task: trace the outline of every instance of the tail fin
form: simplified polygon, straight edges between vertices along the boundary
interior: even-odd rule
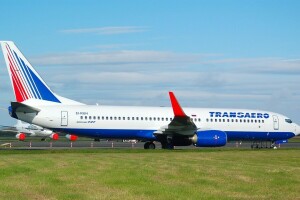
[[[42,100],[54,103],[62,103],[67,102],[67,104],[73,104],[76,102],[59,96],[53,93],[40,76],[24,56],[18,49],[14,43],[10,41],[1,41],[2,50],[3,52],[7,67],[11,81],[15,96],[17,102],[23,102],[30,99]]]

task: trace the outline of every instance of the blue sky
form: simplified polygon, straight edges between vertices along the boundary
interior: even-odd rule
[[[194,0],[176,1],[166,0],[136,1],[113,0],[107,1],[66,1],[61,0],[43,1],[21,1],[12,0],[1,2],[0,23],[2,27],[0,33],[0,40],[13,40],[55,93],[89,104],[169,106],[168,91],[173,90],[184,107],[219,107],[261,109],[282,113],[300,124],[300,91],[299,87],[300,79],[300,1],[294,0],[279,1],[273,0],[212,0],[208,1]],[[1,86],[0,107],[7,107],[10,101],[14,100],[3,58],[0,56],[0,70]],[[0,124],[11,124],[15,123],[4,110]]]

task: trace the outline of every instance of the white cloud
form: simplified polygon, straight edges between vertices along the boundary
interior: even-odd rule
[[[107,27],[89,28],[71,29],[61,30],[60,32],[64,33],[75,34],[91,33],[96,34],[106,35],[121,34],[133,33],[140,32],[144,32],[148,30],[148,28],[147,27],[131,26],[110,26],[112,27]]]
[[[288,59],[273,57],[268,57],[264,58],[234,58],[218,59],[214,59],[206,61],[205,63],[209,64],[218,65],[218,66],[222,65],[226,67],[232,68],[233,70],[245,72],[249,72],[270,73],[286,73],[295,74],[295,73],[299,74],[300,72],[300,59]]]
[[[160,51],[136,51],[122,50],[124,51],[103,52],[93,53],[87,52],[73,53],[59,54],[45,55],[37,57],[30,59],[32,63],[39,65],[112,65],[135,64],[152,64],[154,63],[159,64],[163,64],[165,63],[170,64],[185,63],[198,62],[202,55],[198,54],[189,54],[179,53]]]

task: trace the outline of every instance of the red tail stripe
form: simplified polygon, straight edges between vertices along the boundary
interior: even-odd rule
[[[10,68],[13,78],[14,83],[15,81],[16,86],[18,86],[17,90],[20,90],[18,91],[21,95],[23,100],[21,101],[28,99],[27,95],[20,80],[19,79],[19,78],[13,68],[15,67],[13,66],[9,55],[8,57],[10,64]]]
[[[24,80],[20,80],[20,78],[22,79],[21,75],[20,77],[20,71],[18,75],[17,73],[21,70],[16,67],[17,66],[13,59],[11,54],[8,48],[6,46],[8,53],[8,60],[9,58],[11,72],[14,74],[15,78],[16,81],[17,79],[17,86],[19,86],[18,88],[20,89],[19,93],[22,94],[23,97],[21,98],[24,100],[28,99],[27,91],[26,90],[23,86],[24,86]]]

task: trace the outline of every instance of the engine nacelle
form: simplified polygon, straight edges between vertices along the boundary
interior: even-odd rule
[[[68,135],[67,133],[66,138],[71,141],[76,141],[78,138],[78,136],[69,134]]]
[[[227,142],[227,135],[225,132],[217,130],[205,130],[203,131],[198,131],[192,138],[192,142],[198,147],[216,147],[225,146]]]
[[[26,137],[27,136],[23,133],[18,133],[15,137],[20,141],[24,141]]]
[[[59,135],[56,133],[54,133],[49,136],[52,140],[56,140],[55,141],[59,139]]]

